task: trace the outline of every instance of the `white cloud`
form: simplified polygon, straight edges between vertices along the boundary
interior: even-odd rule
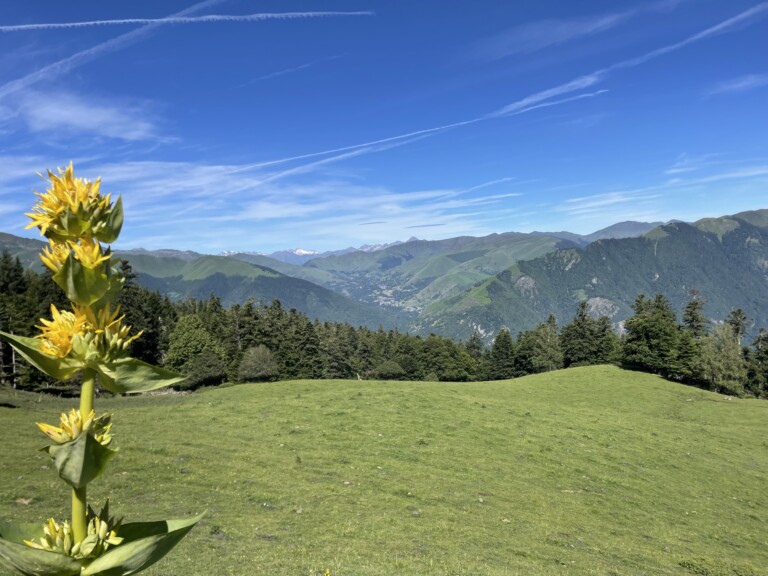
[[[686,153],[681,153],[672,166],[663,172],[668,175],[675,175],[693,172],[702,170],[714,165],[721,164],[725,162],[722,158],[722,154],[717,153],[713,153],[698,155],[693,155]]]
[[[354,179],[328,178],[321,166],[315,166],[313,176],[308,179],[308,171],[265,182],[268,172],[234,171],[235,166],[166,162],[141,162],[101,165],[90,162],[79,167],[79,173],[91,178],[102,175],[104,192],[122,195],[131,226],[125,227],[118,247],[136,246],[155,247],[149,240],[154,237],[158,243],[212,251],[230,248],[253,249],[283,248],[293,241],[322,248],[371,243],[411,235],[405,231],[426,224],[444,224],[429,233],[430,237],[490,233],[482,223],[489,207],[502,207],[519,193],[511,190],[508,177],[462,189],[432,189],[404,191],[362,184]],[[496,194],[478,195],[479,189],[497,186]],[[177,235],[176,242],[161,241]],[[381,223],[360,226],[372,222]]]
[[[764,186],[768,179],[768,165],[758,165],[742,167],[733,167],[720,172],[694,178],[679,177],[646,187],[570,198],[554,206],[553,212],[565,215],[568,219],[564,226],[568,230],[587,233],[617,222],[629,220],[650,221],[666,221],[674,218],[692,221],[704,215],[709,216],[734,213],[744,209],[755,209],[764,195]],[[712,164],[697,163],[701,158],[694,158],[693,166],[705,167]],[[538,215],[544,217],[544,211]]]
[[[753,166],[735,169],[707,176],[690,181],[690,183],[698,184],[699,183],[707,183],[718,182],[726,180],[736,180],[757,178],[759,177],[768,176],[768,165],[764,165],[760,166]]]
[[[153,140],[161,140],[147,104],[122,102],[111,99],[86,98],[72,93],[28,91],[19,101],[17,111],[19,116],[26,124],[30,131],[52,133],[60,131],[67,135],[93,135],[128,141]]]
[[[36,180],[41,183],[43,181],[36,178],[35,174],[45,166],[45,160],[38,156],[4,155],[0,157],[0,195],[18,194],[19,190],[15,188],[22,181]],[[24,193],[29,190],[23,190]]]
[[[731,79],[721,82],[706,92],[706,96],[711,96],[723,94],[731,94],[742,93],[766,86],[768,86],[768,74],[751,74]]]
[[[631,17],[633,12],[576,18],[564,20],[544,20],[522,24],[493,37],[484,40],[478,44],[474,51],[476,57],[486,60],[494,60],[518,54],[527,54],[584,37],[593,35],[614,28]]]
[[[569,18],[570,19],[548,19],[520,24],[492,37],[484,39],[475,46],[472,56],[484,60],[495,60],[519,54],[528,54],[548,48],[591,36],[613,29],[635,17],[646,12],[670,12],[689,0],[660,0],[641,7],[618,13]]]
[[[556,207],[556,211],[561,212],[578,215],[585,214],[590,214],[603,211],[607,207],[613,207],[618,204],[625,204],[658,197],[658,195],[638,194],[638,191],[621,191],[594,195],[569,199],[562,204]]]

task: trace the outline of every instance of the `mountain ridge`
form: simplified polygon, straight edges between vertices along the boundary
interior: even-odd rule
[[[592,313],[609,315],[618,328],[631,310],[631,304],[638,293],[664,293],[679,310],[691,288],[697,288],[707,300],[705,311],[714,319],[726,317],[728,306],[743,308],[760,326],[768,324],[761,310],[768,310],[768,252],[768,210],[755,210],[688,223],[673,221],[652,228],[655,223],[621,222],[585,236],[567,232],[499,233],[481,237],[465,236],[433,241],[413,239],[368,252],[362,250],[314,258],[299,266],[263,255],[244,253],[216,256],[181,250],[117,250],[116,256],[129,260],[141,284],[176,299],[218,296],[226,306],[251,300],[268,303],[275,298],[313,318],[370,326],[395,327],[427,335],[433,333],[464,339],[477,330],[490,339],[502,325],[516,331],[531,328],[553,311],[561,323],[569,321],[579,301],[586,300]],[[19,257],[27,267],[42,269],[37,255],[45,242],[0,233],[0,247]],[[613,235],[630,237],[604,238]]]
[[[531,328],[553,312],[562,324],[571,320],[579,302],[585,300],[593,315],[608,315],[619,328],[622,321],[632,313],[631,305],[638,294],[664,294],[678,311],[682,310],[692,289],[697,289],[705,300],[704,313],[714,320],[723,320],[733,308],[741,307],[759,328],[768,324],[768,209],[717,218],[703,219],[692,224],[676,222],[658,227],[640,237],[598,240],[583,248],[577,247],[553,252],[536,259],[520,262],[481,283],[465,293],[434,303],[421,316],[415,329],[423,333],[433,331],[456,338],[466,337],[476,329],[488,338],[504,326],[515,332]]]

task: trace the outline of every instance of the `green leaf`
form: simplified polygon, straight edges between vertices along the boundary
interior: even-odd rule
[[[62,359],[46,354],[39,349],[39,345],[40,341],[38,339],[18,336],[2,332],[0,332],[0,336],[6,341],[23,357],[31,364],[38,369],[53,378],[59,380],[67,380],[71,378],[82,368],[81,364],[68,358]]]
[[[114,393],[134,393],[150,391],[175,384],[185,380],[186,376],[158,367],[154,366],[133,358],[123,358],[108,365],[95,367],[100,376],[99,381],[100,385]]]
[[[43,526],[38,524],[16,524],[0,521],[0,565],[4,565],[18,573],[27,576],[74,576],[81,573],[81,564],[74,559],[63,554],[31,548],[23,544],[23,540],[36,540],[43,536]]]
[[[62,267],[53,277],[54,281],[64,290],[67,295],[68,299],[82,306],[88,306],[104,297],[111,285],[110,278],[105,272],[103,264],[94,269],[85,267],[70,253]]]
[[[71,208],[67,208],[64,213],[59,217],[63,228],[71,239],[79,238],[87,228],[89,224],[87,220],[81,217],[82,209],[82,204],[81,209],[74,213]]]
[[[168,553],[203,517],[204,513],[190,519],[161,521],[157,522],[129,523],[120,528],[118,535],[124,539],[123,543],[109,550],[106,554],[96,559],[82,571],[82,576],[125,576],[137,573],[155,563]]]
[[[103,473],[108,462],[117,451],[103,446],[90,433],[83,433],[74,440],[60,445],[52,445],[44,448],[52,458],[62,479],[73,488],[82,488]]]
[[[124,216],[121,196],[119,196],[117,200],[106,219],[105,226],[94,235],[100,242],[111,244],[116,241],[120,233],[123,223]]]

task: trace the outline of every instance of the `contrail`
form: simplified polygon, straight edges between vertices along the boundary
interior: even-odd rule
[[[267,74],[243,84],[243,86],[252,84],[261,81],[285,75],[299,71],[324,62],[334,60],[346,55],[344,54],[331,56],[310,62],[297,66],[288,68]]]
[[[16,92],[27,88],[43,80],[50,82],[53,78],[70,71],[95,59],[105,53],[121,49],[139,40],[160,25],[158,24],[150,24],[123,34],[46,66],[26,76],[6,83],[0,86],[0,100],[5,97]],[[180,18],[221,3],[225,0],[205,0],[173,15],[169,18]]]
[[[472,119],[436,127],[419,130],[407,133],[363,143],[290,157],[241,166],[225,172],[229,174],[293,161],[353,150],[360,148],[366,148],[377,145],[402,140],[408,138],[431,134],[432,133],[479,122],[485,119],[484,116]]]
[[[171,23],[179,23],[209,18],[250,18],[254,20],[265,19],[252,17],[265,16],[256,14],[242,17],[205,16],[199,17],[189,17],[189,15],[222,3],[226,0],[205,0],[166,18],[147,20],[140,29],[133,30],[46,66],[26,76],[0,85],[0,100],[9,95],[29,87],[43,80],[48,81],[55,77],[68,72],[93,60],[106,53],[122,49],[136,42],[158,27]],[[334,15],[339,13],[307,13],[312,14]],[[5,27],[0,28],[5,31],[9,28],[19,28],[15,26]],[[59,25],[29,25],[27,26],[60,26]],[[80,23],[73,23],[75,26]]]
[[[763,2],[735,16],[697,33],[679,42],[659,48],[638,57],[622,61],[606,68],[597,73],[606,73],[614,70],[630,68],[643,64],[650,60],[683,48],[696,42],[715,36],[729,32],[740,26],[746,25],[748,21],[761,16],[768,11],[768,2]]]
[[[214,23],[252,22],[273,19],[292,19],[341,16],[371,16],[376,14],[370,11],[358,11],[356,12],[298,12],[276,13],[262,13],[246,15],[208,15],[196,17],[176,16],[156,19],[138,18],[60,23],[47,23],[20,25],[8,25],[0,26],[0,31],[4,33],[42,30],[67,29],[73,29],[89,27],[122,25],[168,25]]]
[[[523,112],[540,107],[541,103],[548,101],[553,97],[584,89],[602,81],[604,76],[603,72],[596,72],[575,79],[566,83],[534,94],[517,101],[487,115],[489,117],[495,117],[513,115],[519,112]]]
[[[398,142],[406,139],[410,142],[416,139],[420,139],[435,133],[484,121],[504,116],[512,116],[521,114],[541,108],[557,105],[585,98],[591,98],[609,91],[604,89],[595,92],[581,94],[566,98],[532,105],[522,108],[515,106],[514,110],[508,112],[498,111],[471,119],[402,134],[363,143],[352,145],[268,161],[240,166],[223,172],[227,174],[241,172],[315,157],[357,150],[363,148],[365,153],[382,151],[390,147],[374,148],[379,145]]]
[[[676,43],[665,46],[637,57],[621,61],[607,67],[579,77],[549,89],[535,93],[487,114],[466,120],[411,132],[358,144],[252,164],[240,166],[226,172],[232,173],[250,170],[289,162],[364,148],[366,153],[380,151],[373,146],[397,141],[418,136],[422,137],[447,130],[497,118],[522,114],[538,109],[562,104],[582,99],[595,97],[608,91],[604,89],[588,93],[583,93],[553,101],[554,97],[571,93],[591,87],[604,81],[612,71],[636,67],[654,59],[711,37],[729,32],[768,11],[768,2],[763,2],[749,9]]]

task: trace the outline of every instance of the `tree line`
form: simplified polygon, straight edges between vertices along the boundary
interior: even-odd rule
[[[189,375],[181,387],[189,389],[232,382],[251,382],[296,379],[357,379],[451,381],[475,381],[507,379],[574,366],[614,364],[659,374],[667,378],[730,394],[768,396],[768,334],[763,329],[749,346],[743,342],[749,321],[741,310],[735,310],[721,323],[712,323],[703,315],[703,299],[694,291],[679,323],[669,301],[660,294],[651,299],[640,294],[633,305],[634,313],[616,333],[609,317],[592,318],[585,302],[580,303],[572,320],[560,328],[554,315],[532,330],[518,333],[515,338],[507,328],[500,330],[489,347],[478,332],[462,343],[434,335],[423,337],[390,330],[355,327],[349,324],[314,321],[294,309],[286,310],[278,299],[268,304],[251,302],[224,308],[218,298],[176,302],[140,286],[126,260],[119,264],[126,283],[119,300],[126,322],[144,333],[133,343],[132,356]],[[50,303],[66,308],[66,298],[48,276],[25,271],[18,260],[5,253],[0,258],[0,330],[28,336],[34,334],[40,317],[48,317]],[[14,388],[68,392],[78,383],[52,383],[28,368],[10,347],[0,342],[0,383]]]

